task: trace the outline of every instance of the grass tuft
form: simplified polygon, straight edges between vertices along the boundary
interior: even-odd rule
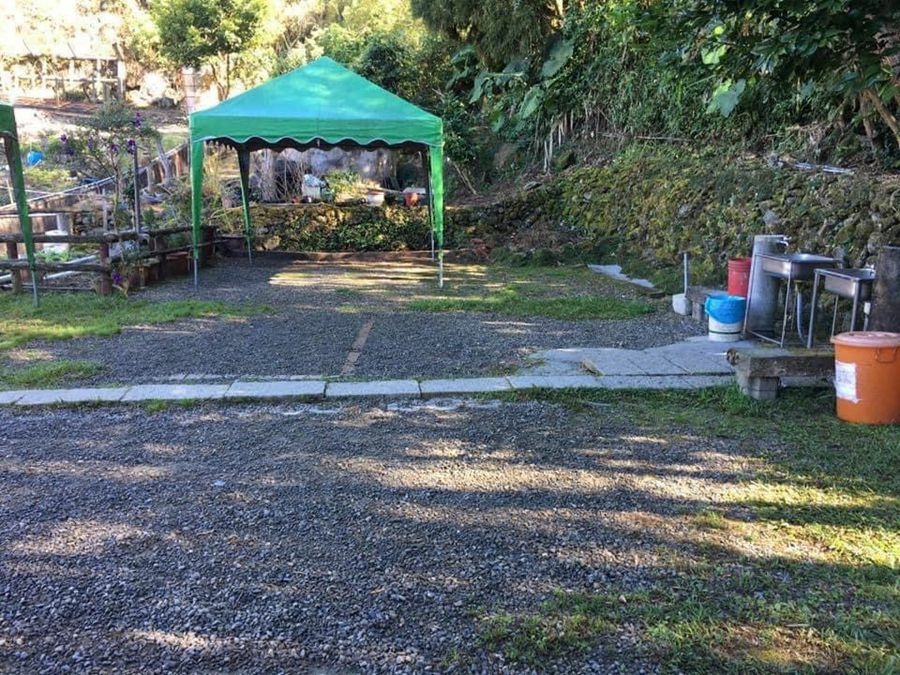
[[[605,297],[583,297],[537,298],[524,296],[514,291],[507,290],[482,297],[443,297],[413,300],[408,305],[410,310],[428,312],[440,312],[461,311],[493,313],[516,317],[528,317],[541,316],[559,320],[626,319],[638,317],[654,311],[653,306],[639,301]]]
[[[10,369],[0,371],[0,389],[52,388],[68,382],[93,376],[105,370],[105,366],[97,362],[81,360],[62,360],[53,362],[41,363],[14,370]]]
[[[43,296],[39,307],[34,307],[30,298],[22,296],[0,296],[0,351],[18,347],[35,340],[63,340],[86,336],[108,336],[117,334],[127,325],[167,323],[186,318],[225,316],[245,316],[266,311],[263,307],[233,305],[221,302],[192,300],[184,300],[157,302],[114,296],[103,297],[94,295],[60,293]]]

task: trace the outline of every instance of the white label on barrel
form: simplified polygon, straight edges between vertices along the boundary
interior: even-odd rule
[[[858,403],[859,399],[857,395],[857,383],[856,364],[837,361],[835,363],[835,375],[834,382],[837,397],[853,403]]]

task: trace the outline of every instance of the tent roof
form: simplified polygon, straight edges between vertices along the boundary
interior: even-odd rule
[[[442,145],[442,120],[365,79],[327,57],[322,57],[306,65],[280,76],[206,110],[190,115],[191,142],[220,139],[242,144],[257,138],[267,144],[278,144],[286,140],[302,145],[312,143],[319,139],[328,144],[352,143],[366,146],[375,144],[394,145],[414,143],[437,147]]]

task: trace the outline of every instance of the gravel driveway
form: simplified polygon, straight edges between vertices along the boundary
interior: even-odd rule
[[[436,283],[434,267],[411,262],[334,264],[304,263],[275,258],[257,258],[251,267],[242,259],[228,259],[202,273],[200,291],[195,293],[190,278],[177,279],[142,292],[139,298],[175,300],[193,297],[270,306],[272,313],[243,318],[193,319],[172,324],[128,327],[118,336],[29,345],[47,350],[54,358],[91,360],[106,365],[105,372],[83,384],[147,382],[185,374],[220,380],[236,377],[340,377],[349,352],[364,325],[371,323],[370,333],[354,369],[344,377],[369,379],[475,376],[506,372],[524,364],[527,355],[539,350],[570,347],[626,347],[640,349],[672,343],[703,331],[699,324],[665,311],[629,320],[560,321],[544,318],[514,319],[498,315],[457,312],[442,314],[407,311],[404,303]],[[449,267],[447,284],[453,284],[454,270]]]
[[[11,672],[428,672],[523,672],[482,645],[483,620],[495,612],[535,608],[555,590],[637,589],[670,575],[660,551],[678,545],[679,522],[741,476],[742,459],[735,442],[673,434],[662,439],[628,426],[612,407],[590,415],[547,403],[436,402],[374,405],[207,406],[150,413],[140,408],[0,412],[0,670]],[[655,667],[634,654],[624,625],[620,643],[554,661],[552,672],[655,672]]]

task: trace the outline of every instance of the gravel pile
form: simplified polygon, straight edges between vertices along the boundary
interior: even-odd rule
[[[666,311],[626,321],[560,321],[542,318],[521,319],[474,313],[437,314],[405,311],[404,303],[418,280],[431,281],[435,270],[403,262],[392,265],[362,264],[325,266],[262,258],[249,265],[243,260],[229,260],[203,272],[200,290],[195,293],[190,279],[175,280],[140,293],[142,298],[174,300],[194,297],[271,306],[275,314],[248,317],[189,320],[163,325],[126,328],[121,335],[109,338],[90,338],[39,345],[57,358],[93,360],[108,366],[105,372],[82,384],[146,382],[181,374],[226,379],[237,377],[338,377],[357,334],[368,321],[374,322],[352,378],[420,378],[477,376],[506,372],[523,364],[526,356],[538,350],[571,347],[622,347],[640,349],[672,343],[704,331],[699,324]]]
[[[738,458],[726,441],[670,436],[663,443],[621,423],[613,409],[600,418],[537,403],[437,403],[375,406],[208,406],[150,414],[139,408],[0,412],[0,662],[7,672],[321,672],[326,673],[529,672],[483,646],[484,620],[498,612],[535,611],[554,590],[638,589],[669,574],[658,551],[677,542],[678,514],[693,511],[739,475]],[[635,655],[626,625],[616,647],[594,647],[590,652],[559,657],[546,672],[654,672],[654,666]]]

